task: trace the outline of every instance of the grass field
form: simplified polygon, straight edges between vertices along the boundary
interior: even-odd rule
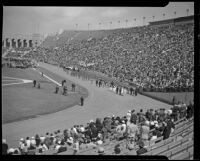
[[[167,101],[172,102],[173,97],[175,96],[176,103],[177,101],[178,103],[178,101],[186,103],[187,105],[191,102],[189,101],[193,102],[194,98],[194,92],[184,92],[170,93],[154,92],[145,92],[145,93],[154,97],[157,97],[158,99],[160,98]]]
[[[26,119],[40,115],[51,113],[65,109],[73,106],[80,103],[80,96],[87,97],[89,92],[84,88],[76,85],[76,92],[69,92],[68,96],[63,96],[60,89],[59,94],[54,93],[56,85],[49,80],[41,76],[38,72],[31,69],[22,69],[6,68],[2,68],[2,76],[5,77],[5,76],[19,78],[23,79],[36,80],[40,83],[41,89],[34,88],[32,83],[12,85],[2,87],[2,120],[3,124],[20,120]],[[63,78],[44,69],[40,68],[38,69],[51,78],[61,83]],[[66,80],[67,84],[68,90],[71,90],[71,81]],[[9,84],[9,81],[5,82]]]

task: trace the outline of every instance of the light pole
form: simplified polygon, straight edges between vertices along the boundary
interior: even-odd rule
[[[128,20],[126,18],[125,22],[126,20],[126,28],[127,26]]]
[[[176,10],[174,13],[176,19]]]
[[[112,22],[110,22],[110,30],[111,28]]]
[[[163,19],[165,19],[165,13],[163,13]]]
[[[120,29],[120,21],[118,21],[119,27]]]
[[[136,25],[136,18],[134,19],[135,23],[135,27]]]
[[[78,24],[76,24],[76,31],[78,28]]]
[[[89,24],[88,22],[88,32],[89,30],[90,22]]]
[[[187,12],[187,16],[188,16],[189,10],[188,8],[186,11]]]
[[[99,29],[101,29],[101,23],[99,23]]]
[[[154,15],[153,18],[153,22],[155,18],[155,17]]]
[[[143,26],[145,22],[145,17],[143,17]]]

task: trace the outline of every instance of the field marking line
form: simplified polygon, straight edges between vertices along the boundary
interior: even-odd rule
[[[51,78],[44,74],[42,75],[51,81],[59,86],[63,86],[61,84]],[[34,70],[40,73],[41,74],[43,73],[38,70],[34,68],[31,68]]]
[[[30,83],[34,82],[30,80],[24,80],[23,82],[15,83],[6,84],[2,84],[2,86],[14,85],[19,84]]]
[[[22,81],[20,80],[4,80],[6,79],[2,80],[2,82],[5,81]]]
[[[2,78],[10,78],[16,80],[22,80],[22,81],[26,79],[17,78],[5,76],[2,76]]]

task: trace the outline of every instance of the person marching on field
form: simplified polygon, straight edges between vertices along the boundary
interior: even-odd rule
[[[40,88],[40,83],[38,81],[38,86],[37,86],[39,90]]]
[[[75,92],[75,85],[76,84],[72,83],[72,91]]]
[[[81,100],[81,106],[85,105],[84,104],[84,99],[81,95],[80,102]]]
[[[98,86],[98,80],[96,80],[96,86]]]
[[[137,96],[137,87],[135,90],[135,96]]]
[[[67,86],[65,84],[63,87],[63,95],[67,95]]]
[[[66,80],[62,80],[62,88],[66,82]]]
[[[33,85],[35,88],[36,84],[36,80],[33,80]]]
[[[59,90],[59,86],[57,85],[55,89],[55,92],[53,92],[57,94]]]

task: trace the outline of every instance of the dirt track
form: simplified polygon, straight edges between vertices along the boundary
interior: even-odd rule
[[[45,68],[55,73],[84,87],[88,89],[89,93],[89,97],[86,99],[83,107],[78,105],[68,109],[51,114],[43,115],[43,116],[27,120],[10,123],[2,125],[2,131],[3,137],[7,140],[9,147],[14,147],[18,146],[18,142],[21,137],[33,136],[36,134],[44,134],[47,132],[53,132],[58,129],[62,130],[68,128],[69,128],[73,125],[83,124],[84,126],[91,119],[95,120],[98,117],[102,118],[106,116],[110,116],[114,114],[115,116],[119,115],[120,116],[124,116],[128,110],[136,109],[137,112],[141,108],[145,110],[146,109],[151,108],[155,109],[160,108],[169,108],[170,106],[161,102],[152,99],[141,95],[139,95],[136,97],[128,95],[122,96],[117,95],[111,91],[107,88],[100,88],[96,87],[94,83],[92,85],[90,81],[84,81],[81,79],[76,78],[66,74],[62,69],[48,64],[41,63],[40,66]]]

